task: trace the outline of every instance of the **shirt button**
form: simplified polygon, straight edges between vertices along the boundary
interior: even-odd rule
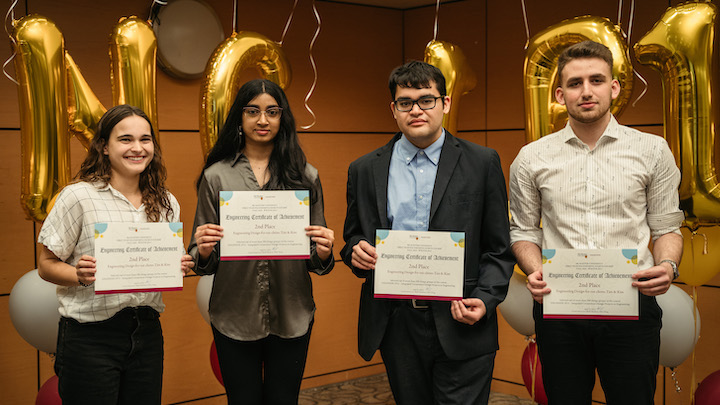
[[[419,151],[420,156],[421,155],[424,155],[424,151]]]
[[[420,194],[419,199],[422,200],[423,198],[422,194],[421,196]]]
[[[424,170],[422,169],[419,170],[420,173],[424,173]]]

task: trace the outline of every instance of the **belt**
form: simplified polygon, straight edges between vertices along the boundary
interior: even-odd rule
[[[429,309],[430,304],[430,300],[425,300],[411,299],[411,304],[414,309],[420,309],[424,310],[425,309]]]

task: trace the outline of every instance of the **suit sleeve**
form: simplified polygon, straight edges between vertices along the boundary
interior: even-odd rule
[[[366,278],[370,276],[371,271],[355,268],[352,264],[352,255],[353,247],[361,241],[367,239],[363,233],[359,212],[357,196],[357,169],[353,163],[348,170],[347,193],[346,192],[347,208],[344,226],[343,237],[345,241],[345,245],[341,251],[341,256],[343,261],[353,272],[358,278]]]
[[[505,181],[497,152],[492,151],[489,168],[487,172],[485,200],[483,206],[482,219],[480,268],[477,287],[472,291],[472,296],[479,298],[484,302],[490,317],[495,313],[496,306],[503,301],[507,293],[509,280],[512,275],[515,259],[511,252],[509,234],[508,205]]]

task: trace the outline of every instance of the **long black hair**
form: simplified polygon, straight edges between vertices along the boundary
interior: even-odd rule
[[[202,171],[195,187],[199,189],[200,183],[206,169],[216,162],[235,158],[236,153],[244,149],[245,145],[245,137],[242,132],[243,107],[260,94],[267,94],[274,98],[282,110],[279,131],[273,141],[273,147],[268,168],[270,175],[269,181],[264,185],[263,189],[309,189],[312,195],[312,182],[305,174],[307,159],[300,146],[293,116],[285,93],[278,85],[271,81],[263,79],[255,79],[244,84],[239,90],[215,144],[209,153]]]

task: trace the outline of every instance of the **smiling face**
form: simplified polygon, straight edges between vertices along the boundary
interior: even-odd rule
[[[400,130],[412,144],[419,148],[425,148],[429,146],[441,136],[442,132],[442,127],[443,115],[449,112],[450,106],[450,98],[446,96],[438,99],[434,108],[426,110],[422,110],[417,104],[413,104],[412,108],[409,112],[398,111],[394,103],[390,104],[391,110],[394,117]],[[409,100],[414,101],[424,97],[441,97],[434,81],[431,80],[429,88],[414,88],[397,86],[395,96],[395,100]]]
[[[150,124],[142,117],[135,115],[131,115],[121,120],[112,130],[109,137],[108,142],[103,151],[110,161],[111,169],[111,181],[119,177],[127,179],[134,178],[138,178],[150,163],[154,155],[154,145],[151,133]]]
[[[610,106],[613,100],[619,95],[620,89],[619,82],[612,78],[611,67],[603,59],[592,57],[588,58],[577,58],[570,61],[566,64],[562,72],[562,85],[556,89],[556,98],[559,103],[566,106],[571,124],[591,124],[603,120],[610,120]]]
[[[251,107],[259,109],[262,113],[256,117],[250,117],[244,112],[242,116],[242,128],[245,139],[246,146],[272,146],[274,139],[278,133],[280,126],[280,116],[270,118],[266,112],[270,108],[274,108],[279,107],[278,102],[270,95],[266,93],[261,93],[248,102],[247,107]]]

